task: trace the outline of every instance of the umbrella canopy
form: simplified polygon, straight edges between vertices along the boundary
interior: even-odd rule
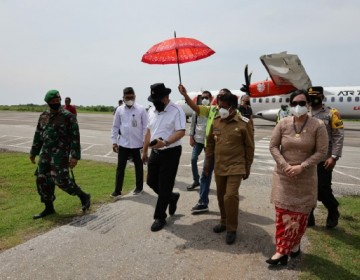
[[[174,33],[174,38],[169,39],[156,44],[149,49],[142,57],[141,61],[145,63],[152,64],[178,64],[179,79],[181,85],[181,77],[179,64],[199,60],[208,57],[216,52],[201,42],[195,39],[182,37],[176,38],[176,33]]]
[[[184,63],[199,60],[210,56],[216,52],[201,42],[195,39],[191,38],[180,37],[166,40],[155,45],[148,50],[142,57],[141,61],[150,64],[169,64]],[[176,52],[177,49],[178,55]]]

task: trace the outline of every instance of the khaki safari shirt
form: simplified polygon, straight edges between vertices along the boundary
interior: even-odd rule
[[[210,129],[210,132],[207,138],[206,161],[210,161],[214,158],[215,162],[214,169],[215,175],[224,176],[244,174],[250,174],[250,170],[254,155],[254,140],[253,127],[248,119],[236,113],[233,118],[226,120],[221,119],[219,116],[215,117],[213,124]]]

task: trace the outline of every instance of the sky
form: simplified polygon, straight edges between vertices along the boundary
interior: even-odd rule
[[[259,58],[262,55],[285,51],[298,55],[314,86],[356,86],[360,84],[359,66],[360,34],[359,24],[360,0],[307,0],[299,1],[277,0],[221,0],[185,0],[181,1],[147,0],[118,1],[113,0],[0,0],[0,105],[43,104],[46,92],[51,89],[58,89],[63,99],[69,95],[74,105],[116,105],[118,100],[122,98],[124,87],[132,86],[136,92],[137,102],[145,106],[149,105],[150,85],[161,82],[171,89],[170,99],[174,101],[182,98],[177,89],[179,82],[177,65],[149,65],[141,62],[142,55],[155,44],[172,37],[175,30],[178,37],[196,38],[214,50],[215,54],[205,59],[180,65],[182,82],[188,91],[230,89],[239,89],[244,82],[244,68],[247,63],[254,82],[267,79],[268,75]]]

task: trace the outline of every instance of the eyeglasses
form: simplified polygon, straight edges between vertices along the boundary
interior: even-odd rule
[[[291,107],[296,107],[297,105],[302,106],[300,107],[306,106],[307,102],[305,101],[292,101],[290,104]]]

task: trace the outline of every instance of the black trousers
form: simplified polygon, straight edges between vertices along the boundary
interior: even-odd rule
[[[335,197],[334,198],[333,192],[331,187],[332,183],[332,170],[326,170],[324,167],[324,162],[320,162],[317,166],[318,182],[318,200],[321,201],[326,208],[331,211],[337,209],[337,208],[339,204]]]
[[[143,163],[141,159],[141,156],[140,151],[142,147],[138,148],[126,148],[119,146],[118,147],[118,160],[116,174],[115,187],[115,191],[119,193],[122,191],[123,184],[126,166],[129,155],[132,155],[133,161],[135,166],[136,182],[136,188],[140,190],[144,189],[143,188]]]
[[[180,145],[175,147],[166,149],[167,150],[152,150],[148,162],[148,166],[147,183],[154,191],[158,196],[157,204],[156,205],[154,215],[154,219],[164,219],[167,217],[166,210],[170,202],[174,197],[173,193],[173,189],[180,159],[182,148]]]

